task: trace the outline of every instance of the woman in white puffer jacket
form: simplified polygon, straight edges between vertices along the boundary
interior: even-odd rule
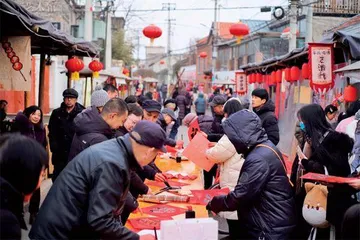
[[[224,135],[215,146],[207,150],[206,155],[209,160],[219,164],[220,170],[220,188],[229,188],[231,192],[236,187],[237,183],[240,173],[241,168],[244,162],[244,159],[242,155],[237,153],[235,148],[226,135]],[[220,212],[219,215],[227,220],[230,236],[232,239],[236,239],[239,234],[239,226],[237,212],[236,211],[232,212]],[[236,98],[232,98],[225,103],[224,108],[225,118],[228,118],[232,114],[243,109],[240,101]]]

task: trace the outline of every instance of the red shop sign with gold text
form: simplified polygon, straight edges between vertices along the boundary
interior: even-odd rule
[[[334,53],[333,44],[323,43],[309,43],[309,56],[310,78],[309,76],[310,82],[310,86],[316,93],[324,94],[331,89],[334,85],[334,76],[333,72],[334,64]]]
[[[243,72],[237,72],[235,73],[236,87],[236,92],[241,95],[246,94],[247,90],[247,78],[245,73]]]

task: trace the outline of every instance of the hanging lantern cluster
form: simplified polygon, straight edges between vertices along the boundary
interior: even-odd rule
[[[71,73],[71,75],[70,79],[73,80],[77,80],[81,77],[80,76],[79,72],[84,68],[84,64],[82,60],[81,60],[76,57],[72,57],[72,58],[68,60],[65,64],[65,66],[68,70],[69,73]]]
[[[163,61],[162,59],[160,62],[161,65],[164,65],[165,63],[164,59]]]
[[[229,30],[232,35],[236,36],[237,40],[237,44],[240,44],[243,37],[249,34],[250,30],[248,26],[246,24],[239,22],[240,23],[233,24],[230,28]]]
[[[261,84],[263,81],[263,75],[260,73],[256,73],[255,76],[255,82],[259,84]]]
[[[299,80],[300,78],[300,69],[298,67],[294,66],[292,68],[291,66],[290,73],[290,78],[291,82],[295,82]]]
[[[143,29],[143,32],[144,36],[145,36],[150,39],[151,43],[151,45],[153,44],[154,40],[154,39],[159,38],[162,34],[162,30],[158,27],[152,24],[148,26]]]
[[[93,60],[93,61],[89,63],[89,69],[93,71],[93,78],[97,78],[99,77],[99,73],[103,68],[103,64],[97,60]]]
[[[2,42],[2,46],[10,61],[12,65],[12,67],[15,71],[19,71],[23,68],[23,64],[20,61],[20,59],[16,54],[11,46],[11,43],[6,39],[5,38]]]
[[[206,52],[202,52],[199,54],[200,58],[204,58],[203,59],[207,57],[207,53]]]
[[[276,83],[281,83],[282,81],[282,69],[281,71],[280,69],[276,71],[275,74],[275,79]]]
[[[290,27],[286,27],[283,31],[282,33],[290,33]],[[299,30],[296,30],[296,36],[299,37],[300,33],[299,35]]]
[[[345,87],[344,92],[344,100],[347,102],[353,102],[357,100],[357,89],[351,85],[348,85],[350,86]]]
[[[130,76],[130,72],[129,69],[125,68],[124,68],[122,73],[126,76],[129,77]]]

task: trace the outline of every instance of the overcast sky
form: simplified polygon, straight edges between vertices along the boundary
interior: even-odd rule
[[[209,33],[209,29],[214,19],[214,10],[192,11],[188,10],[186,11],[171,11],[171,18],[176,19],[172,28],[173,33],[171,43],[171,48],[176,54],[184,51],[178,50],[188,47],[191,39],[204,37]],[[155,40],[155,45],[167,46],[167,11],[159,12],[134,12],[130,14],[131,18],[127,26],[132,30],[141,30],[149,24],[154,24],[161,28],[163,32],[162,36]],[[176,4],[176,9],[201,8],[214,8],[214,0],[146,0],[122,0],[123,4],[125,8],[133,1],[132,9],[142,9],[146,10],[153,9],[162,9],[162,3],[172,2]],[[229,22],[236,22],[240,19],[251,19],[270,20],[271,16],[270,12],[264,13],[260,13],[260,9],[256,8],[248,9],[238,9],[234,10],[222,9],[220,6],[220,11],[218,15],[218,21]],[[288,0],[218,0],[219,4],[223,7],[252,7],[263,6],[286,5]],[[141,32],[140,45],[140,58],[145,58],[145,47],[150,42]],[[117,16],[124,16],[124,12],[119,11],[115,12]],[[121,5],[118,10],[124,9]],[[127,35],[130,36],[130,31]]]

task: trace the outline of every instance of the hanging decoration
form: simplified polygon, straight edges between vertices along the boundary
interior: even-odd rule
[[[130,72],[129,69],[125,68],[124,68],[122,72],[125,76],[129,77],[130,76]]]
[[[78,80],[80,77],[79,72],[84,68],[84,64],[82,60],[81,60],[76,57],[72,57],[72,58],[68,60],[65,64],[65,66],[68,70],[69,73],[71,73],[71,75],[70,79],[73,80]]]
[[[291,66],[290,73],[290,80],[293,82],[295,82],[299,80],[300,78],[300,69],[298,67],[294,66],[292,68]]]
[[[270,78],[269,85],[271,86],[275,86],[277,82],[276,79],[276,71],[274,71],[270,74]]]
[[[283,31],[282,33],[290,33],[290,27],[286,27]],[[300,33],[299,35],[299,30],[296,30],[296,36],[299,37]]]
[[[249,84],[255,83],[254,82],[254,73],[253,75],[252,73],[248,75],[248,80]]]
[[[200,58],[206,58],[207,57],[207,53],[206,52],[202,52],[199,54]]]
[[[275,79],[276,83],[281,83],[282,81],[282,69],[281,71],[280,69],[276,71],[275,74]]]
[[[310,73],[309,78],[310,82],[310,86],[314,91],[323,95],[331,89],[333,88],[334,84],[334,78],[335,76],[333,72],[334,64],[334,52],[332,43],[309,43],[309,61]]]
[[[162,59],[160,62],[161,65],[164,65],[165,63],[164,59],[163,61]]]
[[[263,75],[260,73],[256,73],[256,78],[255,76],[256,82],[256,83],[261,84],[263,81]]]
[[[236,36],[237,40],[237,44],[240,44],[243,37],[249,34],[250,30],[248,26],[249,25],[247,25],[243,23],[239,22],[240,23],[233,24],[230,28],[229,30],[232,35]]]
[[[303,79],[309,79],[309,65],[308,63],[304,63],[302,66],[301,73]]]
[[[347,102],[353,102],[357,100],[357,89],[351,85],[348,85],[350,86],[345,87],[344,92],[344,100]]]
[[[162,30],[158,27],[152,24],[148,26],[143,29],[143,34],[148,38],[150,38],[151,45],[153,44],[154,40],[154,39],[159,38],[162,34]]]
[[[93,60],[93,61],[89,63],[89,69],[93,71],[93,78],[97,78],[99,77],[99,73],[103,68],[103,64],[97,60]]]
[[[290,72],[291,68],[289,67],[285,69],[285,80],[289,82],[291,82]]]
[[[236,92],[241,95],[242,95],[246,94],[247,90],[247,81],[246,74],[243,72],[235,72],[236,89]]]

